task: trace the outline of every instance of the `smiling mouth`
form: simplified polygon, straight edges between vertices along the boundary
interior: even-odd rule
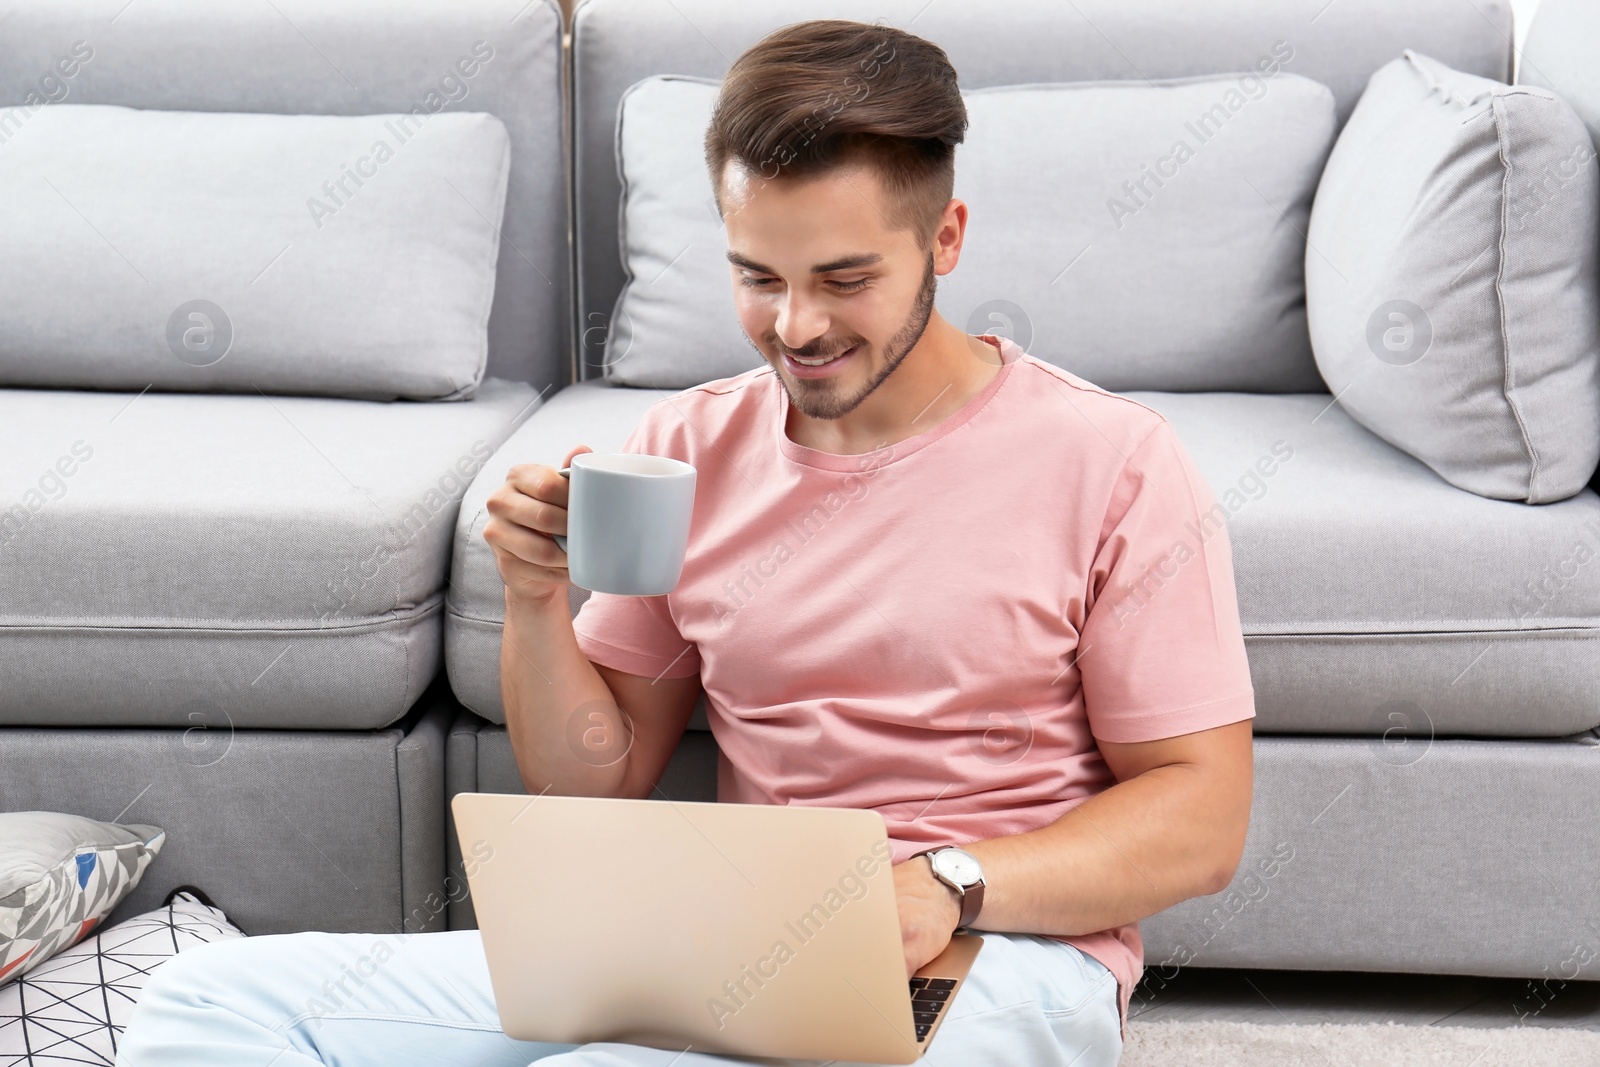
[[[812,358],[802,357],[788,353],[788,358],[801,365],[811,367],[817,367],[826,365],[849,354],[856,346],[851,347],[833,356]]]

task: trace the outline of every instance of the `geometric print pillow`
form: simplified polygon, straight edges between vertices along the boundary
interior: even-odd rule
[[[83,1064],[113,1066],[119,1041],[144,986],[154,968],[172,956],[195,945],[244,936],[224,915],[186,887],[173,892],[164,908],[122,922],[45,962],[17,981],[0,988],[0,1063],[9,1067],[64,1067]]]
[[[165,841],[165,832],[151,826],[106,824],[80,816],[43,812],[0,813],[0,986],[48,960],[56,953],[78,942],[135,887]]]

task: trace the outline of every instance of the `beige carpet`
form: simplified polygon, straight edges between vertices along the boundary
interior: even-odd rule
[[[1389,1024],[1351,1025],[1265,1025],[1235,1022],[1162,1022],[1132,1023],[1121,1067],[1595,1067],[1600,1064],[1600,1031],[1533,1027],[1497,1029]]]

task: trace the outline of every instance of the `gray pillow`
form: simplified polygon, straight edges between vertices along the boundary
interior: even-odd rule
[[[969,204],[970,219],[960,265],[939,281],[939,312],[969,333],[1003,333],[1035,355],[1111,389],[1322,391],[1304,323],[1304,230],[1317,180],[1336,131],[1335,99],[1328,87],[1282,70],[1280,57],[1263,56],[1256,72],[1136,82],[1091,82],[999,87],[965,94],[971,127],[958,153],[955,195]],[[615,384],[678,389],[761,365],[736,319],[722,230],[701,150],[719,82],[680,76],[655,76],[630,86],[619,105],[616,148],[622,185],[621,250],[627,275],[607,338],[605,374]]]
[[[24,974],[81,939],[133,889],[164,843],[165,833],[156,827],[104,823],[79,816],[48,812],[0,812],[0,984]]]
[[[1568,105],[1548,90],[1502,83],[1458,72],[1409,50],[1374,73],[1328,160],[1312,213],[1306,268],[1309,321],[1317,363],[1330,388],[1351,416],[1385,440],[1427,464],[1449,483],[1486,497],[1534,503],[1562,500],[1582,490],[1600,458],[1600,314],[1595,275],[1600,222],[1594,150],[1582,122]]]
[[[480,113],[339,116],[149,111],[106,105],[52,105],[29,115],[6,142],[0,180],[0,386],[289,393],[381,399],[469,398],[482,378],[509,159],[508,137],[500,119]]]

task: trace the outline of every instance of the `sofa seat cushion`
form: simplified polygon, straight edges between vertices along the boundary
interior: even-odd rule
[[[1328,394],[1271,395],[1134,392],[1127,395],[1167,415],[1227,511],[1241,614],[1257,697],[1257,732],[1383,733],[1402,721],[1429,735],[1561,736],[1600,724],[1600,655],[1600,500],[1591,489],[1558,503],[1538,505],[1487,499],[1453,486],[1423,464],[1359,426]]]
[[[1256,733],[1389,734],[1560,737],[1600,725],[1600,557],[1600,500],[1590,489],[1562,502],[1538,506],[1483,498],[1452,486],[1424,465],[1356,424],[1327,394],[1280,394],[1131,392],[1124,394],[1168,416],[1226,512],[1193,536],[1207,536],[1224,521],[1232,544],[1240,611],[1257,699]],[[556,394],[483,469],[461,506],[446,630],[447,663],[453,688],[465,705],[492,721],[504,721],[498,679],[504,592],[492,554],[482,537],[484,501],[514,462],[558,463],[575,443],[602,451],[618,449],[647,407],[670,393],[589,381]],[[573,611],[587,594],[573,590]],[[1148,595],[1160,595],[1157,574]]]
[[[532,387],[490,378],[471,402],[419,403],[237,395],[0,390],[0,641],[0,725],[160,725],[301,728],[373,728],[395,721],[412,705],[438,670],[443,599],[456,506],[475,473],[538,400]]]

